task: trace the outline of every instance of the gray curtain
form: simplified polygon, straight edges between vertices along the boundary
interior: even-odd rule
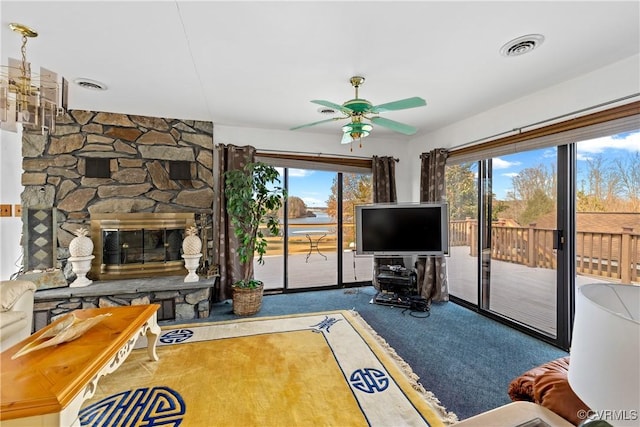
[[[383,157],[373,156],[372,163],[373,203],[393,203],[397,201],[396,185],[395,178],[395,168],[396,160],[392,157]],[[373,265],[374,270],[373,285],[378,289],[380,289],[376,279],[379,269],[379,265],[389,265],[397,263],[398,259],[388,258],[375,258]]]
[[[446,200],[445,176],[445,167],[447,155],[447,151],[443,149],[435,149],[430,152],[421,154],[420,199],[421,202],[438,202]],[[440,302],[449,300],[447,266],[445,257],[432,256],[419,258],[417,263],[418,277],[418,284],[420,295],[426,298],[430,301],[435,301]]]
[[[236,255],[237,241],[232,228],[231,222],[227,214],[226,205],[224,173],[229,170],[242,169],[246,164],[254,161],[256,148],[249,146],[240,147],[220,144],[215,147],[214,182],[216,199],[214,203],[213,225],[214,229],[214,251],[214,261],[219,267],[220,285],[214,298],[218,301],[229,299],[232,295],[231,285],[243,277],[242,267]]]
[[[372,161],[373,200],[374,203],[393,202],[397,201],[395,174],[395,166],[396,160],[392,157],[383,157],[373,156]]]

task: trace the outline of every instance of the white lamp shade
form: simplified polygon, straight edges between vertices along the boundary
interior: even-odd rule
[[[640,287],[632,285],[604,284],[589,284],[576,289],[576,306],[568,378],[570,386],[579,397],[601,418],[615,426],[639,425],[640,407]]]

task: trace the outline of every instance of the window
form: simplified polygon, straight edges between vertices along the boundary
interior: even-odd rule
[[[353,214],[355,203],[371,203],[371,160],[314,158],[306,159],[297,156],[293,158],[263,157],[258,158],[280,168],[282,183],[286,184],[288,194],[287,207],[279,212],[282,235],[269,237],[268,256],[263,265],[254,264],[255,272],[265,284],[265,289],[307,289],[333,287],[354,283],[370,281],[372,277],[372,257],[356,257],[354,240]]]
[[[447,190],[452,213],[450,234],[458,252],[453,252],[449,272],[452,299],[463,304],[471,304],[484,314],[501,320],[566,349],[570,344],[575,288],[582,283],[604,280],[637,283],[640,263],[640,209],[638,189],[640,185],[640,118],[637,114],[640,103],[636,102],[479,145],[451,151],[447,166]],[[460,272],[464,263],[472,263],[470,274]]]

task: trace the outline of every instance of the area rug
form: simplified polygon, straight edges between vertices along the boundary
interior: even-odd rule
[[[435,396],[422,387],[408,365],[354,312],[336,311],[301,315],[244,319],[237,321],[186,325],[163,330],[158,347],[159,362],[149,361],[146,349],[136,349],[116,372],[101,379],[94,397],[85,403],[79,416],[82,426],[389,426],[445,426],[457,421],[456,416],[445,410]],[[138,347],[147,345],[143,337]]]

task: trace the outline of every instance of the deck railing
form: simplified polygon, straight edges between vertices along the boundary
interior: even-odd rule
[[[624,284],[638,282],[640,278],[640,234],[634,233],[632,228],[621,226],[621,231],[617,233],[578,231],[576,235],[576,273],[597,276],[617,280]],[[491,257],[497,260],[526,265],[533,267],[556,269],[556,251],[553,247],[554,229],[537,228],[535,223],[525,227],[514,227],[506,226],[497,221],[492,226],[491,247]],[[470,255],[477,256],[477,220],[465,219],[450,222],[450,241],[452,246],[470,246]]]

